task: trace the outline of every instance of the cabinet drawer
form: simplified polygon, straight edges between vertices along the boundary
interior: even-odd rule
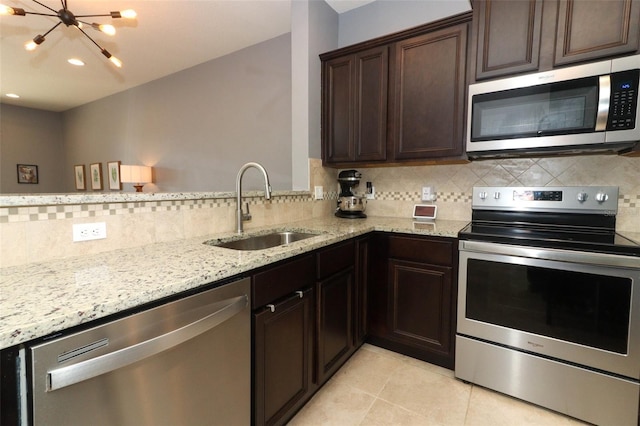
[[[355,252],[353,240],[352,240],[345,243],[341,243],[318,252],[317,258],[318,272],[318,279],[322,279],[355,264]]]
[[[415,237],[389,236],[389,257],[391,258],[421,262],[431,264],[448,265],[454,265],[453,253],[454,241],[447,239],[427,239]]]
[[[314,284],[314,271],[315,267],[314,256],[310,254],[298,259],[290,261],[258,273],[253,276],[252,297],[252,309],[263,306],[291,293]]]

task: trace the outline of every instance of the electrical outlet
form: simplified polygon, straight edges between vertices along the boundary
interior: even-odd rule
[[[104,239],[107,237],[106,232],[106,222],[98,222],[96,223],[74,224],[72,228],[73,232],[73,241],[76,242],[92,240],[100,239]]]
[[[323,195],[323,187],[321,186],[314,186],[314,196],[315,200],[321,200],[324,198]]]
[[[365,194],[366,199],[371,200],[375,199],[375,187],[373,186],[369,186],[371,187],[367,188],[367,192]]]
[[[422,187],[422,195],[421,197],[422,201],[435,201],[436,199],[436,195],[435,188],[430,186],[424,186],[426,187]]]

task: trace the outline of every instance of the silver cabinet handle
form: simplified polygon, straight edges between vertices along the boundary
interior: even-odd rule
[[[242,295],[215,303],[209,306],[215,311],[189,324],[174,330],[128,347],[75,364],[53,370],[48,372],[47,392],[57,390],[126,366],[169,349],[185,342],[213,328],[234,316],[245,308],[248,304],[248,295]]]
[[[265,306],[273,313],[276,310],[275,305],[271,304],[269,304]]]
[[[295,293],[302,299],[304,296],[304,295],[303,291],[296,291]]]

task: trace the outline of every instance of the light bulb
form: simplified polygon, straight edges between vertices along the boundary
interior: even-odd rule
[[[120,68],[122,67],[122,63],[119,59],[114,56],[112,56],[109,59],[116,67]]]
[[[111,17],[114,18],[121,18],[132,19],[136,18],[137,14],[134,10],[130,9],[126,9],[128,10],[120,11],[114,11],[110,12]]]
[[[35,50],[38,46],[33,40],[31,40],[26,43],[25,44],[25,48],[27,51],[31,51]]]
[[[91,24],[93,28],[106,34],[111,36],[115,35],[116,31],[115,27],[111,25],[107,24],[100,24],[94,23],[92,24]]]
[[[15,8],[0,4],[0,15],[18,15],[25,16],[25,12],[24,9],[19,8]]]
[[[121,11],[120,13],[123,18],[132,19],[136,18],[137,14],[134,10],[130,9],[126,9],[128,10]]]

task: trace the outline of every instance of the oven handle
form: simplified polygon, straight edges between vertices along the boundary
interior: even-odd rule
[[[462,240],[459,245],[460,251],[495,254],[550,260],[583,264],[633,269],[637,270],[640,269],[640,258],[631,256],[557,249],[532,247],[474,241]]]

